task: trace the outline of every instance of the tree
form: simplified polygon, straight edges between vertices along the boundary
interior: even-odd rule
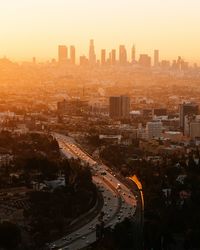
[[[13,224],[9,222],[4,222],[0,224],[0,246],[6,249],[10,250],[17,249],[21,241],[21,234],[20,230],[17,225]]]

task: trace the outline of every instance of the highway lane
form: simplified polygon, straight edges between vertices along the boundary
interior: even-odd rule
[[[103,218],[106,226],[111,226],[113,229],[116,224],[124,219],[124,218],[134,216],[136,210],[137,202],[136,198],[133,194],[124,184],[120,182],[107,166],[100,164],[93,159],[77,145],[75,143],[72,138],[67,137],[63,135],[55,133],[54,136],[58,142],[62,152],[66,157],[71,158],[79,158],[83,162],[88,164],[91,168],[93,176],[93,181],[98,188],[103,194],[104,202],[102,210],[105,214]],[[49,249],[69,249],[71,250],[80,249],[96,241],[96,224],[99,224],[98,215],[82,227],[74,232],[53,243],[49,244]]]

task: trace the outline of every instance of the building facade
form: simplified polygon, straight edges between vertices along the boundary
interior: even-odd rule
[[[127,96],[113,96],[109,98],[109,116],[112,118],[129,118],[130,112],[130,98]]]
[[[185,116],[188,115],[197,115],[198,113],[198,109],[199,109],[197,104],[193,103],[184,103],[180,105],[179,113],[180,121],[180,129],[181,127],[184,131],[185,120]]]

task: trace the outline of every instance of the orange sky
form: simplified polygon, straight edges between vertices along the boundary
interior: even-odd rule
[[[89,38],[95,39],[95,46],[97,54],[102,47],[107,49],[118,48],[119,44],[125,44],[129,50],[134,42],[138,53],[149,53],[151,56],[154,49],[159,49],[161,58],[166,58],[171,59],[181,54],[186,60],[200,62],[200,34],[199,30],[200,18],[199,12],[200,8],[200,0],[169,0],[165,1],[159,0],[0,0],[0,57],[7,56],[15,60],[28,60],[35,56],[40,60],[46,60],[57,56],[57,44],[75,45],[77,50],[78,55],[87,54],[88,50]]]

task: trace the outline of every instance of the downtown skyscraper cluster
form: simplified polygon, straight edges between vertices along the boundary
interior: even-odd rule
[[[117,64],[122,65],[126,65],[130,63],[135,62],[136,56],[135,46],[132,47],[131,52],[131,61],[128,61],[128,54],[125,45],[119,45],[118,58],[116,49],[112,49],[111,51],[107,52],[106,49],[102,49],[100,53],[100,57],[98,60],[97,58],[95,50],[94,41],[92,38],[90,41],[88,53],[88,57],[86,56],[80,56],[80,65],[88,65],[93,66],[97,64],[106,65],[115,65]],[[61,64],[75,64],[76,62],[76,50],[74,46],[70,46],[70,48],[64,45],[59,45],[58,48],[58,62]]]
[[[137,65],[144,68],[150,68],[152,65],[155,69],[159,67],[163,69],[185,70],[188,69],[188,63],[186,62],[179,56],[177,60],[173,60],[172,63],[167,60],[160,60],[159,50],[155,49],[153,55],[153,59],[147,54],[141,54],[136,57],[136,49],[134,45],[131,47],[130,56],[124,44],[119,46],[118,52],[115,48],[108,51],[105,49],[101,49],[99,58],[98,59],[95,50],[94,40],[92,38],[89,43],[88,56],[82,55],[77,61],[76,55],[76,51],[75,46],[71,46],[67,47],[66,45],[58,45],[58,63],[61,65],[75,65],[88,66],[92,67],[101,65],[102,66],[112,66],[119,65],[117,66]]]
[[[69,58],[68,55],[68,47],[64,45],[59,45],[58,48],[58,62],[62,64],[70,63],[71,64],[75,65],[76,61],[76,52],[75,47],[71,45],[69,49]]]

